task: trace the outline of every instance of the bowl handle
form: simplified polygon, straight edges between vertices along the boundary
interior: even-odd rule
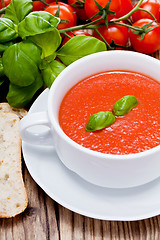
[[[19,126],[19,130],[21,139],[26,142],[31,144],[38,145],[43,145],[54,146],[54,141],[51,132],[51,125],[48,118],[47,112],[39,112],[35,113],[31,113],[21,119]],[[41,131],[40,126],[46,126],[45,130]],[[34,127],[39,126],[38,129]]]

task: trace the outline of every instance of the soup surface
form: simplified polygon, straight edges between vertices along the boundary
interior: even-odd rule
[[[70,89],[65,96],[61,104],[59,112],[59,123],[65,134],[78,144],[95,151],[110,154],[128,154],[141,152],[152,148],[160,144],[160,83],[151,78],[137,73],[122,71],[112,71],[108,72],[104,72],[84,79]],[[85,130],[85,126],[92,114],[102,111],[111,111],[116,101],[126,95],[134,95],[140,103],[128,113],[122,116],[116,117],[116,121],[110,126],[98,131],[88,132]]]

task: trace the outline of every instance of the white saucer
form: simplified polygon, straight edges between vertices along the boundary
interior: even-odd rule
[[[113,189],[98,187],[87,182],[74,173],[69,170],[62,164],[57,155],[54,148],[45,146],[35,146],[27,144],[23,142],[22,147],[25,163],[31,175],[38,185],[54,200],[65,207],[77,213],[93,218],[105,220],[116,220],[127,221],[145,219],[160,214],[160,178],[156,179],[156,180],[142,186],[128,189]],[[29,112],[36,112],[46,110],[49,89],[46,89],[33,104]]]

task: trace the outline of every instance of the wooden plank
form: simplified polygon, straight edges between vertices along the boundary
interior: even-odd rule
[[[57,240],[59,239],[59,236],[57,220],[55,212],[55,204],[53,200],[45,194],[43,190],[39,188],[37,184],[33,180],[25,167],[24,174],[24,179],[28,195],[29,200],[29,204],[25,212],[19,215],[14,218],[8,219],[0,219],[0,240],[13,240],[11,239],[18,240],[49,240],[52,235],[52,239]]]
[[[53,200],[45,194],[43,190],[37,185],[31,177],[26,168],[24,166],[24,179],[27,190],[29,201],[28,207],[24,213],[19,215],[14,218],[8,219],[0,219],[0,240],[160,240],[160,216],[155,217],[140,221],[130,221],[132,222],[124,221],[103,221],[90,218],[74,213],[60,205]],[[160,51],[151,55],[159,59],[160,59]],[[133,0],[134,3],[138,1]]]

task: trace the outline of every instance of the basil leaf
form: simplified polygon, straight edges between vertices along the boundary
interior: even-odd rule
[[[38,11],[40,12],[33,12],[31,13],[27,16],[25,18],[18,26],[18,32],[20,37],[23,38],[27,37],[28,36],[33,36],[39,34],[44,33],[48,31],[52,31],[54,27],[57,27],[60,21],[60,19],[47,12],[43,11]]]
[[[13,45],[7,48],[3,55],[2,59],[4,68],[4,72],[5,74],[13,84],[20,86],[27,86],[33,83],[34,82],[36,77],[39,70],[38,68],[41,62],[41,49],[32,42],[27,40],[22,42]]]
[[[15,39],[15,37],[16,39],[18,35],[16,31],[16,27],[13,22],[9,19],[5,18],[0,18],[0,43],[4,43]]]
[[[52,84],[58,75],[64,70],[66,66],[63,64],[55,60],[49,63],[42,63],[42,70],[43,76],[42,74],[44,82],[48,88],[50,88]]]
[[[52,32],[48,32],[41,34],[39,34],[28,38],[31,40],[38,46],[42,49],[42,58],[45,58],[51,55],[56,51],[59,46],[61,42],[61,37],[59,32],[56,28],[51,31]]]
[[[72,38],[64,45],[59,49],[57,53],[57,57],[66,65],[68,65],[81,58],[87,55],[98,52],[107,50],[106,49],[106,47],[105,43],[93,37],[80,35]]]
[[[2,58],[0,58],[0,77],[4,76],[4,70],[2,62]]]
[[[13,107],[17,108],[21,108],[25,107],[28,103],[30,103],[32,99],[35,94],[43,85],[43,83],[42,78],[40,73],[38,73],[38,74],[34,83],[33,83],[29,86],[25,87],[21,87],[10,83],[9,87],[9,91],[7,95],[7,100],[9,104]]]
[[[113,123],[114,123],[116,119],[115,118],[115,117],[111,112],[107,111],[105,112],[99,112],[94,114],[90,116],[89,120],[85,127],[85,130],[88,131],[95,131],[100,130],[109,126]]]
[[[9,19],[13,21],[14,23],[18,25],[18,23],[22,21],[29,12],[31,12],[33,7],[32,4],[33,3],[32,0],[11,0],[11,2],[6,8],[5,12],[4,17]]]
[[[0,54],[2,54],[9,46],[13,45],[13,42],[6,42],[8,43],[0,44]]]
[[[127,95],[125,96],[120,99],[115,103],[112,111],[114,115],[119,116],[121,116],[131,111],[134,107],[138,105],[138,101],[135,96],[131,95]]]

